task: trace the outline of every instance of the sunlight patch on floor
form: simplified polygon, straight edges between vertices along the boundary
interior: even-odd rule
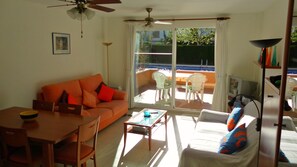
[[[148,140],[148,136],[139,135],[139,134],[128,133],[127,136],[126,146],[124,149],[124,141],[123,134],[117,139],[112,139],[120,141],[115,147],[114,158],[112,161],[112,166],[121,166],[125,167],[127,166],[131,167],[148,166],[154,167],[159,166],[166,166],[177,167],[179,162],[179,158],[182,150],[187,147],[189,141],[192,136],[195,125],[198,118],[197,116],[187,115],[181,115],[169,114],[167,124],[167,136],[164,121],[163,123],[164,119],[154,128],[152,132],[151,151],[149,151]],[[125,120],[121,120],[121,123],[117,123],[114,127],[110,127],[122,132],[122,125]],[[99,161],[99,165],[102,163],[106,165],[109,163],[101,161],[108,161],[109,158],[105,159],[103,156]],[[113,133],[111,130],[105,133]],[[111,154],[109,157],[113,157]],[[106,147],[102,145],[101,147]]]

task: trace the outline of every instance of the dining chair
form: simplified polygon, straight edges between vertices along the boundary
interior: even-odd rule
[[[191,98],[191,94],[193,94],[194,97],[193,97],[195,101],[195,94],[197,97],[199,101],[200,99],[201,103],[203,102],[204,90],[204,85],[207,80],[205,75],[200,73],[195,73],[191,75],[186,79],[186,92],[185,99],[188,100],[188,104],[189,103]],[[199,98],[199,93],[201,94],[201,98]]]
[[[25,129],[18,129],[14,128],[0,127],[0,132],[1,142],[3,146],[4,156],[4,166],[18,167],[21,166],[40,166],[42,163],[42,151],[41,147],[30,147],[29,142],[27,135],[27,133]]]
[[[152,74],[152,78],[156,81],[156,88],[155,99],[155,103],[157,100],[156,101],[157,97],[157,93],[159,92],[159,99],[164,96],[166,102],[167,100],[167,95],[170,96],[170,90],[172,87],[172,83],[168,80],[167,76],[163,73],[158,71],[156,71]]]
[[[83,108],[83,106],[81,105],[70,104],[64,103],[59,103],[58,108],[59,106],[58,111],[58,112],[65,113],[69,113],[74,114],[81,115]]]
[[[50,102],[38,100],[33,100],[33,103],[32,108],[35,110],[41,110],[50,111],[54,112],[54,104],[55,104],[54,102]]]
[[[69,165],[80,167],[81,165],[86,163],[88,159],[93,159],[94,163],[94,167],[96,167],[96,151],[97,137],[100,119],[100,117],[97,117],[96,119],[88,123],[83,124],[78,127],[78,138],[76,142],[73,142],[58,149],[55,149],[55,162],[58,163],[64,164],[64,166]],[[85,143],[89,141],[93,141],[91,145]]]

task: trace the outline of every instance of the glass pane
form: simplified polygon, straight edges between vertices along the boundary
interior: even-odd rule
[[[172,67],[172,32],[168,30],[160,30],[156,31],[150,30],[152,31],[137,31],[136,35],[135,66],[135,94],[134,101],[135,103],[150,104],[164,106],[171,106],[171,99],[170,101],[171,90],[169,78],[171,78],[171,73],[169,73]],[[167,71],[165,81],[153,78],[153,73],[158,71]],[[157,85],[157,81],[159,82]]]
[[[207,108],[211,108],[213,90],[215,83],[214,62],[215,32],[215,28],[178,28],[176,34],[177,43],[176,72],[176,80],[175,101],[175,105],[177,108],[198,109]],[[201,90],[196,90],[192,89],[192,82],[187,78],[196,73],[203,74],[206,78],[204,85]],[[198,79],[195,85],[200,84]]]

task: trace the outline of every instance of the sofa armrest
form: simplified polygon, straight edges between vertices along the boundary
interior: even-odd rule
[[[286,127],[283,129],[288,130],[296,131],[295,124],[293,122],[292,118],[288,116],[283,116],[282,124],[286,126]]]
[[[198,120],[199,121],[215,122],[226,123],[229,116],[229,113],[222,112],[213,110],[203,109],[200,114]]]
[[[112,99],[115,100],[126,100],[127,101],[128,100],[127,93],[124,91],[119,90],[115,89],[114,88],[114,93]]]

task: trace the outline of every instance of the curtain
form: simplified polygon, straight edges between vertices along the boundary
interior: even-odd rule
[[[135,45],[135,25],[131,23],[128,23],[127,26],[128,26],[127,31],[127,52],[126,61],[127,59],[126,66],[126,91],[128,94],[128,100],[129,108],[133,108],[134,106],[134,99],[133,101],[134,95],[134,77],[131,77],[135,74],[134,71],[134,61],[135,55],[134,57]]]
[[[214,89],[212,107],[212,109],[220,111],[227,111],[227,102],[226,71],[226,65],[228,61],[227,59],[228,55],[227,44],[228,40],[227,39],[227,26],[228,20],[217,20],[216,27],[216,33],[215,38],[216,36],[215,43],[215,69],[216,85]]]

